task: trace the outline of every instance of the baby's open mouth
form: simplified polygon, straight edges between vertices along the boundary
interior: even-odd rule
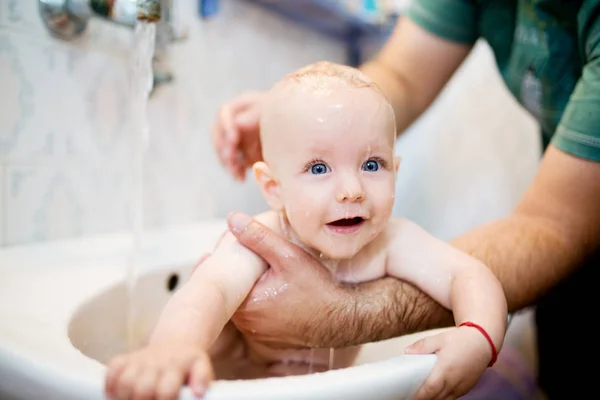
[[[345,218],[334,221],[327,224],[327,225],[335,227],[350,227],[355,226],[361,224],[365,220],[361,217],[355,217],[353,218]]]

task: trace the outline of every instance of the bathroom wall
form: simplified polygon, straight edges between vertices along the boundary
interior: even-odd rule
[[[130,160],[134,136],[128,127],[129,70],[133,30],[98,20],[91,21],[84,36],[70,43],[49,37],[38,14],[37,1],[0,0],[0,244],[7,246],[74,236],[103,233],[129,228],[129,201],[131,197]],[[343,62],[344,50],[339,44],[289,23],[244,2],[230,0],[222,1],[220,11],[213,19],[204,21],[198,18],[196,0],[175,0],[178,30],[188,30],[187,38],[170,46],[168,57],[175,79],[172,83],[158,88],[149,102],[150,146],[147,156],[145,186],[145,227],[152,227],[189,222],[224,215],[235,208],[255,213],[266,206],[252,182],[238,185],[220,168],[208,135],[218,106],[227,99],[247,89],[265,89],[280,76],[304,64],[323,59]]]
[[[507,215],[515,206],[533,179],[539,162],[541,146],[537,121],[519,105],[505,86],[496,67],[492,52],[485,41],[479,41],[451,81],[430,109],[401,136],[397,143],[396,151],[402,158],[398,179],[395,213],[413,219],[440,238],[449,239],[476,226]]]
[[[0,0],[0,245],[7,246],[85,235],[100,234],[129,228],[131,190],[130,159],[135,143],[128,125],[128,100],[130,57],[133,34],[131,29],[92,19],[84,36],[70,43],[51,38],[41,24],[36,1]],[[235,183],[219,166],[209,138],[210,126],[220,103],[243,90],[264,89],[283,74],[306,63],[323,59],[344,62],[344,50],[340,45],[243,2],[232,0],[221,1],[221,10],[213,20],[203,21],[197,17],[195,0],[175,0],[179,27],[189,29],[187,38],[170,46],[168,58],[176,81],[158,88],[149,101],[150,140],[144,183],[144,220],[148,228],[224,216],[234,208],[253,213],[262,211],[266,206],[253,182]],[[518,106],[502,86],[486,44],[481,42],[434,106],[398,142],[397,152],[403,157],[398,183],[396,213],[412,218],[441,238],[449,238],[477,224],[508,213],[532,178],[540,154],[535,122]]]

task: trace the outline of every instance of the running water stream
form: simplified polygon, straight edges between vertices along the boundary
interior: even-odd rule
[[[147,105],[149,94],[153,86],[153,80],[152,61],[154,50],[156,23],[138,20],[135,27],[131,75],[131,101],[132,113],[131,128],[133,137],[132,148],[130,213],[132,228],[132,247],[126,276],[128,300],[127,331],[128,348],[133,349],[139,346],[141,332],[136,331],[137,317],[135,303],[135,291],[140,272],[141,260],[143,225],[143,199],[144,193],[143,186],[145,154],[147,150],[149,141],[149,128],[147,118]]]

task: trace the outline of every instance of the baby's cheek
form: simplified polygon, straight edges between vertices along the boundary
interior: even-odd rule
[[[298,201],[293,201],[295,202],[290,202],[289,207],[286,207],[286,214],[289,222],[293,230],[300,236],[302,236],[310,234],[310,228],[313,224],[314,219],[316,216],[314,212],[307,206]]]
[[[290,218],[296,219],[298,223],[305,222],[304,220],[318,220],[321,212],[321,206],[328,203],[324,197],[323,191],[315,187],[306,187],[306,185],[297,185],[294,189],[286,192],[284,200],[287,213]]]
[[[377,210],[380,214],[391,213],[394,204],[395,198],[395,188],[392,182],[383,182],[376,188],[374,188],[372,195],[372,200]]]

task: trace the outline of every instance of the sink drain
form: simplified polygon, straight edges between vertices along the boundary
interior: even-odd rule
[[[175,290],[178,284],[179,280],[179,279],[178,275],[174,273],[170,275],[167,281],[167,290],[171,292]]]

